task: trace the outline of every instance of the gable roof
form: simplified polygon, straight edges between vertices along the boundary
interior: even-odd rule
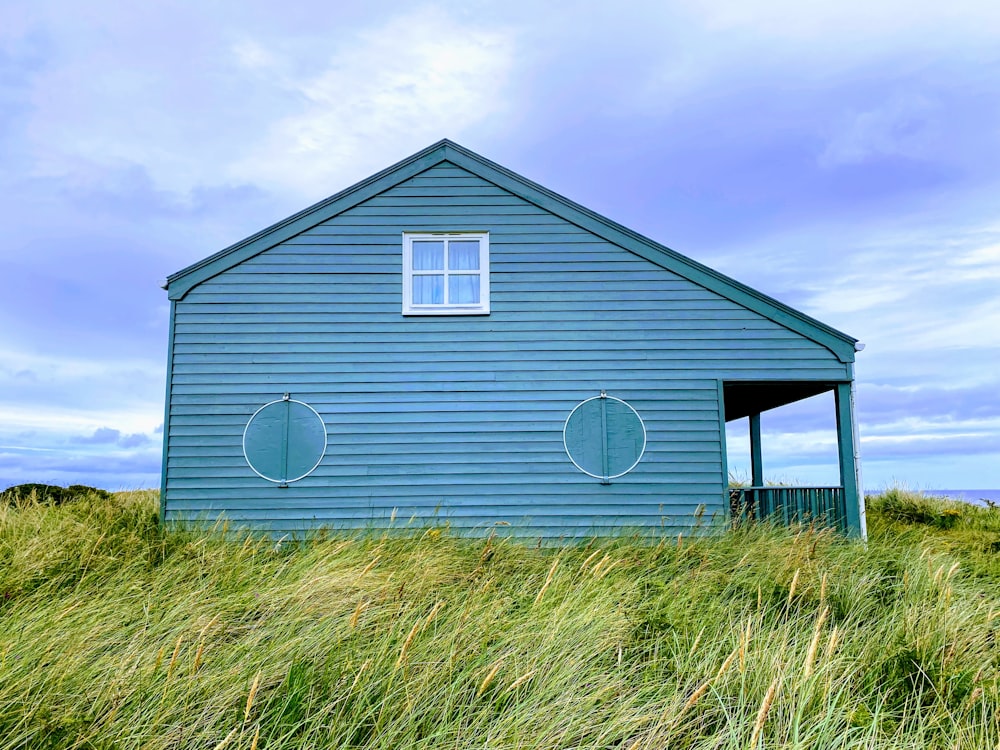
[[[165,287],[171,300],[180,300],[195,286],[290,238],[303,232],[443,162],[450,162],[600,237],[796,332],[831,350],[843,363],[853,362],[857,340],[766,295],[608,219],[453,142],[444,139],[354,185],[168,277]]]

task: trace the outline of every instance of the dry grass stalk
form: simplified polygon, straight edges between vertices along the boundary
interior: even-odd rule
[[[542,598],[545,592],[551,583],[556,569],[559,563],[559,557],[556,557],[548,572],[545,582],[537,594],[533,604],[538,604]]]
[[[580,573],[583,573],[587,568],[589,564],[596,556],[600,554],[601,550],[602,549],[598,548],[591,553],[584,561],[580,568]]]
[[[477,699],[486,690],[493,681],[502,666],[504,656],[496,661],[481,683],[476,693]]]
[[[824,605],[827,593],[827,574],[825,571],[821,580],[821,588],[819,601],[821,607]]]
[[[745,628],[740,634],[739,653],[739,669],[741,674],[745,673],[746,663],[746,655],[749,644],[752,637],[752,620],[749,616]]]
[[[681,551],[683,547],[683,537],[682,533],[679,533],[677,539],[677,551]]]
[[[366,660],[360,667],[354,679],[348,692],[352,692],[359,682],[364,671],[368,668],[370,664],[370,660]]]
[[[158,652],[152,671],[155,673],[158,669],[162,663],[165,655],[165,646],[161,646]],[[0,661],[2,661],[2,657],[0,657]]]
[[[935,584],[940,585],[947,580],[947,575],[948,575],[945,571],[945,563],[942,563],[937,569],[934,574],[934,580]]]
[[[397,668],[401,667],[405,662],[407,653],[416,635],[421,627],[422,621],[418,621],[412,628],[404,642],[395,666]]]
[[[775,677],[767,691],[759,709],[751,737],[750,744],[750,748],[756,748],[760,735],[765,723],[777,691],[779,683],[779,678]]]
[[[830,661],[838,643],[839,633],[838,626],[835,625],[832,630],[830,640],[827,646],[824,659]]]
[[[794,574],[790,585],[788,597],[786,604],[786,608],[790,608],[796,589],[801,569],[797,568]]]
[[[250,750],[257,750],[259,740],[260,732],[260,726],[258,725],[255,732],[250,748]]]
[[[353,544],[355,540],[351,539],[347,539],[342,541],[337,544],[330,550],[329,555],[330,556],[336,555],[345,548]]]
[[[203,640],[206,634],[218,621],[220,616],[217,613],[209,622],[208,624],[203,627],[199,633],[199,640]]]
[[[697,634],[695,639],[689,652],[689,658],[694,655],[699,645],[704,632],[704,627]]]
[[[602,568],[599,573],[594,576],[599,579],[602,579],[608,575],[611,571],[613,569],[623,561],[619,559],[613,561],[608,565]]]
[[[429,626],[446,603],[444,599],[440,599],[434,606],[424,622],[422,630],[427,628]]]
[[[733,649],[723,662],[715,676],[715,679],[719,679],[730,667],[741,651],[741,646],[739,645]]]
[[[169,678],[172,674],[179,654],[183,638],[183,634],[178,638],[170,661],[168,665],[167,677]]]
[[[233,728],[227,736],[220,742],[215,746],[214,750],[221,750],[229,744],[236,734],[239,728]]]
[[[57,622],[65,618],[69,614],[80,606],[81,606],[82,602],[77,602],[72,604],[61,612],[55,619]]]
[[[804,664],[803,673],[806,678],[811,676],[813,670],[813,666],[822,632],[822,628],[829,613],[829,608],[824,608],[817,619],[814,630],[814,634],[807,652]]]
[[[506,692],[511,692],[515,690],[519,687],[533,678],[537,671],[537,669],[533,669],[516,679],[508,688]]]
[[[199,642],[198,646],[192,667],[192,674],[197,672],[201,665],[204,646],[204,642]]]
[[[492,540],[494,539],[496,532],[496,528],[490,530],[489,536],[487,538],[480,556],[479,563],[482,566],[493,553]]]
[[[357,627],[361,615],[369,606],[370,602],[361,599],[358,603],[349,621],[349,626],[353,629]]]
[[[360,573],[358,577],[359,581],[379,563],[380,556],[376,555],[373,559]]]
[[[972,707],[981,699],[984,692],[983,688],[981,686],[977,686],[972,692],[967,700],[966,704],[968,708]]]
[[[680,716],[685,713],[696,704],[709,688],[712,681],[711,679],[706,679],[694,692],[688,699],[683,706],[675,721],[679,720]]]
[[[251,686],[245,706],[244,717],[244,723],[248,720],[253,704],[256,695],[260,685],[261,676],[262,672],[258,671]]]
[[[610,560],[610,555],[605,554],[601,560],[590,570],[593,576],[597,577],[599,573],[601,568]]]

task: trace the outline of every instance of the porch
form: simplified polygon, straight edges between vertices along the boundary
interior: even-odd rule
[[[733,488],[729,490],[730,507],[733,518],[752,520],[773,518],[787,525],[801,522],[806,523],[817,521],[824,525],[830,525],[842,531],[848,531],[846,523],[847,514],[843,487],[801,487],[763,486]]]
[[[721,394],[725,423],[748,417],[749,430],[751,479],[749,487],[730,488],[729,493],[730,508],[734,518],[762,519],[773,518],[787,524],[798,522],[816,522],[832,526],[853,536],[867,537],[861,486],[853,386],[851,382],[784,380],[780,381],[727,381],[722,383]],[[771,486],[764,483],[761,413],[814,396],[833,392],[836,421],[837,447],[840,483],[835,486]]]

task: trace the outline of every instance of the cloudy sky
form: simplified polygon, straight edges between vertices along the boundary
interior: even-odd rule
[[[0,17],[0,488],[18,481],[85,482],[112,489],[158,483],[168,305],[160,283],[170,274],[445,137],[857,337],[867,345],[856,363],[865,485],[874,489],[897,481],[914,488],[1000,488],[1000,3],[873,0],[807,3],[796,0],[616,3],[598,2],[189,2],[137,3],[3,0]],[[766,474],[774,480],[836,482],[832,400],[823,397],[763,416]],[[745,472],[743,424],[730,432],[731,468]]]

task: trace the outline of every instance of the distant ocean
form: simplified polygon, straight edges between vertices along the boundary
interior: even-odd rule
[[[988,490],[984,489],[940,490],[922,490],[923,494],[938,496],[945,496],[952,499],[961,500],[975,504],[982,505],[986,505],[986,500],[989,500],[1000,505],[1000,490],[996,489]]]

